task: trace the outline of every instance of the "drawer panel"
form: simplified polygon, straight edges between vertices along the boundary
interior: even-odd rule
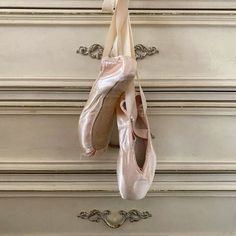
[[[7,101],[2,103],[0,118],[0,169],[5,170],[61,170],[65,171],[76,170],[114,170],[116,167],[116,160],[118,153],[118,149],[111,148],[101,156],[94,159],[83,158],[80,153],[77,134],[77,124],[82,103],[69,101],[65,102],[58,101],[52,102],[39,102]],[[207,102],[197,101],[175,101],[149,101],[149,116],[153,133],[156,137],[153,141],[158,157],[157,170],[235,170],[235,147],[234,143],[236,131],[235,119],[236,109],[235,101],[230,100],[227,102],[211,101]]]
[[[163,0],[130,0],[130,8],[145,8],[143,9],[152,8],[156,9],[161,8],[165,8],[169,9],[172,8],[179,9],[177,8],[184,9],[195,9],[200,8],[207,9],[205,8],[212,9],[221,9],[219,8],[227,9],[225,8],[234,9],[236,5],[235,1],[229,0],[214,0],[216,1],[210,0],[167,0],[169,1]],[[10,0],[12,1],[4,0],[0,0],[0,7],[29,7],[36,8],[34,7],[41,8],[101,8],[102,2],[101,0],[45,0],[41,1],[27,0]]]
[[[36,84],[42,86],[52,85],[57,86],[90,86],[92,81],[97,77],[100,63],[96,60],[77,54],[77,49],[81,46],[90,46],[95,43],[103,45],[110,17],[93,12],[88,16],[84,12],[73,10],[65,13],[61,12],[35,12],[4,14],[0,15],[0,49],[1,53],[0,62],[0,86],[23,85],[32,86]],[[159,54],[139,61],[139,69],[143,85],[153,87],[200,87],[235,86],[235,77],[236,73],[234,44],[236,39],[235,20],[233,13],[220,12],[216,13],[212,12],[187,13],[182,11],[175,12],[171,11],[155,11],[148,14],[135,14],[132,18],[136,45],[140,43],[146,46],[156,46],[160,52]]]
[[[28,10],[11,10],[10,12],[2,11],[0,15],[0,32],[2,36],[0,40],[0,84],[1,88],[0,99],[0,164],[0,170],[58,170],[63,171],[76,170],[114,170],[118,150],[113,148],[97,159],[83,159],[80,154],[77,135],[77,124],[80,111],[87,97],[88,89],[97,76],[100,62],[96,60],[76,54],[76,50],[82,45],[88,46],[94,43],[103,44],[110,17],[97,11],[65,10]],[[193,12],[181,11],[150,11],[151,14],[132,12],[132,20],[136,42],[149,46],[156,46],[160,50],[159,54],[139,61],[139,67],[142,83],[145,87],[149,104],[149,109],[152,131],[156,136],[154,142],[158,157],[157,170],[236,170],[234,154],[235,124],[235,77],[236,73],[234,44],[236,37],[234,13],[224,11]],[[172,91],[188,89],[189,93],[179,94]],[[213,92],[202,93],[208,91],[223,90],[212,97]],[[232,90],[232,93],[223,93],[225,89]]]
[[[48,236],[57,235],[66,236],[85,235],[89,236],[100,235],[142,235],[161,236],[166,235],[171,236],[175,236],[179,235],[184,236],[190,235],[199,236],[219,236],[235,235],[235,197],[212,197],[208,196],[202,197],[193,196],[187,197],[179,197],[174,195],[171,197],[166,197],[147,198],[144,200],[136,202],[126,201],[114,197],[94,198],[89,197],[85,198],[71,197],[33,197],[7,198],[1,197],[0,204],[2,210],[0,214],[0,221],[2,225],[0,232],[2,236],[9,235],[20,236],[27,235]],[[135,223],[126,222],[121,228],[116,230],[108,228],[101,222],[97,223],[93,223],[86,220],[77,219],[77,215],[82,211],[88,211],[95,209],[102,211],[108,209],[115,213],[122,209],[128,211],[132,209],[136,209],[140,211],[148,211],[152,213],[152,217]],[[113,220],[119,217],[113,216]],[[222,214],[222,212],[227,212],[227,214]]]

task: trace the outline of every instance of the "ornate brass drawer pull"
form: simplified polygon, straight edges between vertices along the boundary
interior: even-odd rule
[[[98,44],[94,44],[88,47],[82,46],[76,51],[78,54],[87,55],[91,57],[91,58],[101,60],[104,48],[104,47]],[[136,58],[137,60],[141,60],[145,58],[147,56],[151,56],[155,54],[158,54],[159,52],[156,47],[145,47],[144,45],[140,44],[139,44],[135,46],[135,50]]]
[[[115,229],[116,229],[122,226],[126,221],[133,222],[137,222],[143,219],[146,219],[152,216],[148,211],[142,212],[139,211],[134,209],[127,212],[123,210],[122,210],[118,212],[119,214],[118,220],[110,219],[113,214],[112,215],[110,210],[100,211],[95,209],[89,212],[81,212],[77,217],[83,219],[98,223],[102,221],[109,227]]]

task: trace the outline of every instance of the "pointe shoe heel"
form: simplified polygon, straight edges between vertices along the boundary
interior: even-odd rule
[[[137,64],[135,60],[130,57],[122,56],[115,57],[106,57],[102,59],[101,65],[101,69],[100,73],[98,77],[94,83],[92,88],[87,102],[80,116],[79,121],[78,129],[80,142],[83,154],[86,156],[93,156],[97,153],[103,152],[107,147],[109,143],[110,138],[115,115],[115,111],[117,103],[121,95],[126,89],[129,83],[134,79],[136,72]]]
[[[118,159],[117,164],[117,177],[119,190],[122,198],[130,200],[139,200],[145,197],[153,181],[155,173],[156,163],[156,155],[152,143],[152,139],[149,126],[148,120],[146,115],[143,111],[140,95],[136,95],[136,102],[138,114],[136,120],[133,119],[127,115],[125,100],[121,100],[120,104],[117,108],[117,125],[119,130],[120,150]]]

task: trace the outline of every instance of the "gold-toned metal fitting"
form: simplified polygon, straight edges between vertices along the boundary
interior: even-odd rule
[[[86,56],[90,56],[91,58],[100,60],[101,59],[103,54],[104,48],[102,45],[98,44],[94,44],[88,47],[84,46],[80,46],[78,50],[76,52],[79,54]],[[147,56],[151,56],[157,54],[159,54],[159,50],[155,47],[154,46],[150,47],[147,47],[141,44],[137,44],[139,45],[135,45],[134,49],[135,51],[136,60],[142,60],[146,58]]]
[[[91,221],[91,222],[95,222],[97,223],[101,222],[101,221],[105,223],[105,225],[113,229],[116,229],[120,227],[127,221],[132,222],[130,223],[141,221],[139,220],[146,219],[152,216],[148,211],[142,212],[139,211],[134,209],[127,212],[128,211],[121,210],[118,212],[119,216],[120,217],[114,217],[114,214],[111,214],[111,211],[107,210],[103,211],[100,211],[95,209],[89,212],[80,212],[80,215],[79,213],[78,218]]]
[[[80,46],[78,50],[76,51],[77,53],[82,55],[87,56],[87,55],[94,59],[96,59],[100,60],[102,57],[104,49],[104,47],[98,44],[94,44],[90,46],[91,47]]]

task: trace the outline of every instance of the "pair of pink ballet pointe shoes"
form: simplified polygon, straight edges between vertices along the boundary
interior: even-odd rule
[[[135,96],[134,100],[136,104],[134,115],[128,111],[125,96],[128,86],[133,83],[136,75],[137,67],[137,62],[129,56],[118,56],[116,57],[106,57],[102,59],[101,70],[99,75],[92,88],[87,102],[81,114],[79,121],[79,137],[84,154],[88,156],[92,156],[99,152],[104,151],[107,147],[110,141],[114,118],[117,117],[117,125],[119,133],[119,155],[117,163],[117,178],[120,193],[123,199],[137,200],[145,197],[150,187],[154,177],[156,164],[156,156],[152,144],[152,140],[148,121],[141,94]]]

